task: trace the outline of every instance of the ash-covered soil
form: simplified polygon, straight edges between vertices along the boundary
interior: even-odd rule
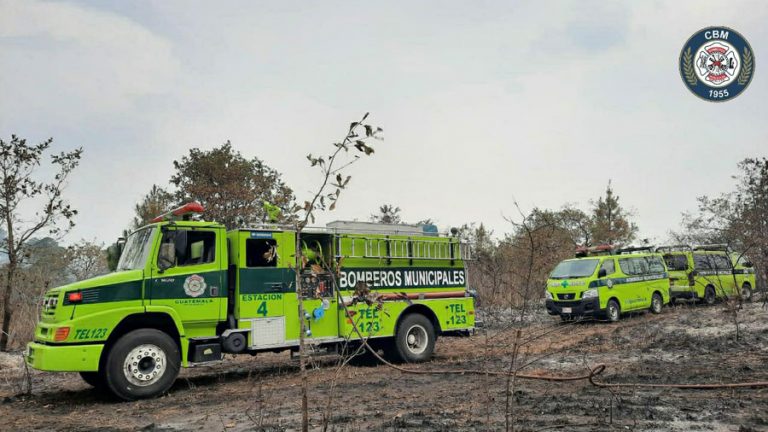
[[[396,371],[384,365],[361,367],[349,366],[337,371],[338,356],[317,357],[309,374],[311,423],[314,430],[322,430],[325,416],[329,418],[327,431],[452,431],[473,430],[564,431],[625,430],[642,431],[768,431],[768,388],[693,390],[623,387],[609,389],[592,386],[588,381],[560,382],[515,379],[471,373],[416,375]],[[619,324],[584,322],[564,324],[537,311],[536,319],[528,320],[520,332],[499,322],[469,338],[440,338],[434,361],[409,367],[421,371],[453,369],[496,371],[509,370],[516,338],[519,351],[514,364],[524,367],[521,373],[567,375],[578,375],[601,363],[608,367],[598,380],[614,383],[719,383],[768,381],[768,310],[760,303],[750,303],[735,315],[739,323],[738,339],[732,309],[722,304],[711,307],[685,305],[666,309],[661,315],[641,314],[624,318]],[[130,430],[195,431],[297,430],[300,422],[300,379],[297,362],[286,353],[228,358],[218,364],[184,370],[170,393],[157,399],[126,403],[117,401],[89,387],[75,374],[50,374],[32,371],[32,395],[19,395],[23,373],[18,354],[0,356],[0,430],[107,431]]]

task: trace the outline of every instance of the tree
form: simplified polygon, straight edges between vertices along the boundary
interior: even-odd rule
[[[12,135],[10,142],[0,139],[0,218],[5,226],[7,235],[2,244],[8,257],[8,263],[5,267],[5,277],[2,297],[3,301],[2,330],[0,337],[0,351],[5,351],[8,344],[8,332],[13,313],[10,303],[15,284],[15,277],[22,263],[29,241],[37,234],[45,232],[54,236],[61,235],[74,226],[74,216],[78,213],[64,199],[62,195],[69,176],[78,165],[82,154],[82,148],[51,155],[51,163],[56,173],[50,182],[38,180],[34,177],[36,170],[41,164],[44,152],[49,149],[52,138],[36,145],[28,145],[25,139]],[[20,207],[22,205],[27,206],[40,205],[32,218],[21,216]]]
[[[70,246],[66,250],[65,256],[68,263],[68,269],[70,273],[77,281],[86,279],[108,273],[108,269],[106,252],[101,245],[94,242],[90,242],[82,239],[81,241]]]
[[[140,202],[135,205],[135,215],[132,224],[132,228],[135,229],[148,224],[150,220],[172,208],[176,203],[174,195],[157,185],[153,184],[149,192],[144,196]]]
[[[734,190],[715,197],[702,196],[697,198],[699,207],[696,212],[683,212],[682,232],[671,232],[674,241],[697,244],[718,243],[726,244],[738,251],[747,253],[757,269],[758,278],[763,285],[767,279],[768,261],[768,158],[748,158],[741,161],[737,166],[739,173],[733,178],[737,181]]]
[[[610,244],[627,244],[635,239],[638,229],[636,225],[627,218],[630,216],[619,204],[619,197],[615,195],[611,186],[610,180],[606,190],[605,197],[600,197],[597,202],[593,204],[592,217],[592,241],[597,244],[603,243]]]
[[[400,214],[401,209],[400,208],[390,204],[384,204],[379,207],[379,214],[372,214],[370,218],[371,222],[389,224],[399,224],[403,223]]]
[[[351,123],[345,137],[339,142],[333,144],[334,149],[328,155],[320,156],[306,155],[311,167],[317,167],[321,172],[319,185],[313,196],[300,207],[296,206],[293,210],[301,216],[294,220],[294,228],[296,232],[295,255],[296,274],[295,284],[297,297],[299,317],[305,317],[304,302],[305,294],[302,281],[302,271],[297,270],[305,268],[306,264],[305,259],[302,253],[301,240],[303,229],[310,223],[315,223],[315,212],[327,210],[331,211],[335,208],[342,190],[345,190],[352,176],[344,176],[344,169],[359,160],[360,155],[355,153],[354,158],[350,158],[349,151],[353,148],[367,157],[375,153],[373,148],[367,141],[371,139],[384,139],[379,135],[383,130],[364,123],[369,114],[365,113],[361,120]],[[299,362],[301,378],[302,396],[301,404],[302,410],[302,431],[306,432],[309,428],[308,411],[308,379],[306,369],[306,349],[305,345],[306,321],[301,318],[299,333]],[[317,271],[316,266],[310,266],[309,270],[315,277]],[[337,290],[338,301],[343,304],[340,294]],[[364,136],[358,134],[364,130]],[[329,187],[334,191],[328,192]]]
[[[205,207],[207,219],[219,221],[231,229],[261,223],[267,218],[264,208],[265,201],[285,209],[292,208],[294,198],[292,190],[284,183],[279,172],[269,167],[258,158],[246,159],[227,142],[220,147],[205,151],[196,148],[190,150],[189,154],[174,162],[175,173],[170,181],[177,189],[173,195],[177,202],[198,201]],[[291,221],[291,212],[285,212],[281,222]]]

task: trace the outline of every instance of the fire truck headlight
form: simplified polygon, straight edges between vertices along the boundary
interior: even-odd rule
[[[549,300],[553,300],[553,297],[551,293],[547,290],[545,290],[545,299]]]
[[[598,297],[598,291],[595,289],[589,289],[585,291],[584,292],[582,296],[583,299],[591,298],[595,298]]]

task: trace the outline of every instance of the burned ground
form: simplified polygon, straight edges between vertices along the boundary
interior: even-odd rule
[[[598,388],[585,381],[557,383],[520,379],[513,381],[508,394],[505,377],[470,374],[411,375],[396,371],[385,365],[343,368],[335,381],[335,391],[330,389],[336,375],[336,356],[318,357],[309,376],[311,391],[311,427],[320,430],[330,393],[334,394],[328,430],[452,431],[505,429],[507,423],[516,430],[749,431],[768,430],[768,388],[682,390],[667,388]],[[217,430],[228,431],[296,429],[300,421],[300,382],[297,365],[286,353],[230,358],[214,365],[184,370],[169,394],[156,399],[126,403],[117,402],[85,385],[76,374],[32,373],[33,394],[19,395],[23,370],[18,365],[18,357],[1,357],[0,384],[2,430]],[[537,311],[534,321],[523,327],[517,365],[530,364],[522,372],[535,374],[578,375],[601,363],[607,366],[599,380],[614,383],[716,383],[768,381],[768,309],[754,302],[739,312],[740,332],[738,340],[732,315],[726,306],[666,308],[661,315],[643,314],[627,317],[617,324],[590,322],[561,324]],[[433,362],[412,366],[415,370],[460,369],[499,371],[508,369],[516,331],[497,324],[468,338],[440,338]],[[509,393],[509,420],[504,418]]]

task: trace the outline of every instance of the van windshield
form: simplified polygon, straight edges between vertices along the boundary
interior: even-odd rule
[[[555,268],[550,275],[550,278],[554,279],[577,278],[591,276],[594,272],[599,262],[599,259],[583,259],[579,260],[569,260],[559,263]]]
[[[130,270],[141,269],[145,266],[152,242],[155,227],[149,227],[135,232],[130,235],[127,240],[116,269],[119,271],[124,270]]]

